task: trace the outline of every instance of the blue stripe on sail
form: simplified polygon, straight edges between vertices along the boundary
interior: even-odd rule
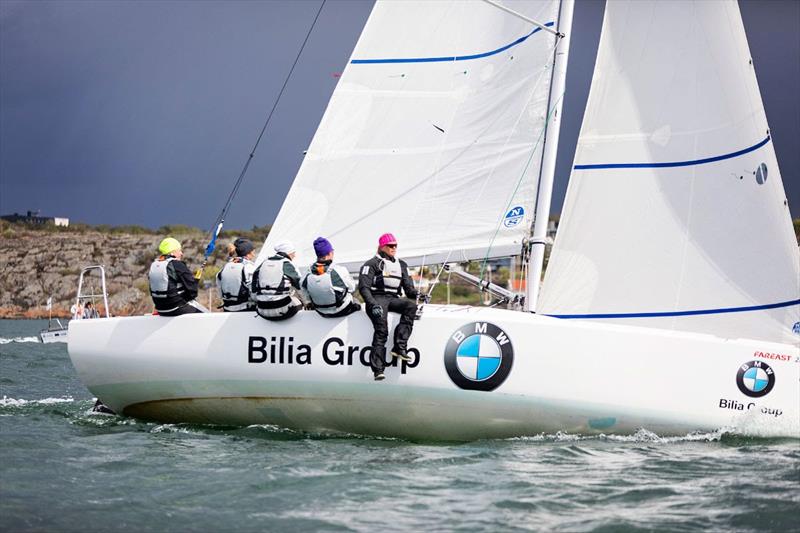
[[[526,35],[509,44],[492,51],[476,54],[460,56],[433,57],[411,58],[362,59],[355,59],[351,60],[351,64],[374,64],[397,63],[413,63],[446,62],[472,60],[491,56],[500,53],[513,47],[523,42],[542,29],[538,27]],[[550,27],[554,25],[554,22],[547,22],[545,26]]]
[[[630,313],[583,314],[566,315],[548,314],[547,316],[564,319],[592,319],[615,318],[641,318],[666,317],[719,314],[754,311],[770,309],[800,305],[800,299],[763,305],[742,307],[711,309],[686,311],[662,312]]]
[[[624,168],[660,168],[675,167],[699,165],[723,160],[737,157],[759,149],[770,141],[769,134],[764,140],[750,147],[734,152],[718,156],[695,160],[687,161],[656,163],[621,163],[597,164],[575,165],[573,170],[609,169]]]

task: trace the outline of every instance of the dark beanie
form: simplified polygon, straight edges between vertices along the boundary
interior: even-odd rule
[[[243,238],[239,238],[234,241],[234,248],[235,246],[237,256],[241,257],[245,256],[253,250],[254,250],[254,246],[252,242],[248,239]]]
[[[313,241],[313,246],[316,254],[318,258],[324,257],[333,251],[333,248],[330,242],[326,239],[322,237],[319,237]]]

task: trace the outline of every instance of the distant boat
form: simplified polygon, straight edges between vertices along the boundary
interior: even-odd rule
[[[523,309],[426,305],[410,340],[412,362],[392,362],[385,382],[374,383],[367,364],[372,326],[363,313],[332,321],[307,311],[284,323],[269,323],[250,313],[197,314],[172,318],[139,317],[73,322],[70,326],[69,354],[85,385],[115,412],[159,421],[231,424],[272,424],[305,430],[335,431],[429,439],[477,439],[565,431],[579,433],[631,433],[643,427],[663,435],[724,429],[747,435],[800,437],[800,352],[793,328],[800,329],[800,257],[738,6],[734,1],[608,1],[593,79],[564,209],[540,298],[539,291],[574,1],[452,2],[377,1],[258,259],[263,260],[279,238],[299,244],[299,264],[313,262],[311,243],[318,234],[332,239],[337,261],[354,270],[374,253],[376,235],[392,230],[400,242],[399,255],[415,266],[518,256],[527,263],[527,292]]]
[[[57,342],[68,343],[68,327],[63,325],[57,317],[54,325],[51,320],[48,324],[48,328],[40,331],[39,336],[42,343],[55,343]]]
[[[110,317],[107,297],[104,266],[90,266],[82,269],[79,278],[78,290],[76,300],[71,309],[71,321],[100,318],[95,304],[99,297],[103,300],[106,317]],[[49,312],[48,328],[40,331],[39,337],[42,343],[68,342],[68,326],[63,325],[57,317],[54,322],[52,315],[52,296],[47,299],[46,308]],[[96,271],[100,274],[100,294],[94,294],[95,288],[91,287],[88,293],[84,291],[84,280],[86,275]]]
[[[52,295],[47,299],[46,308],[49,313],[48,328],[41,330],[39,336],[42,343],[50,343],[61,342],[66,343],[67,341],[68,328],[62,324],[58,318],[55,319],[55,324],[53,324],[52,311]]]

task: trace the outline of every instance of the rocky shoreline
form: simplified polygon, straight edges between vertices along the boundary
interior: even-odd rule
[[[115,316],[150,314],[153,308],[148,289],[147,273],[151,262],[157,254],[157,245],[166,234],[140,228],[138,232],[127,232],[112,228],[61,229],[50,226],[39,228],[15,224],[3,223],[0,231],[0,318],[49,318],[46,304],[48,297],[52,297],[53,304],[52,317],[69,318],[76,298],[79,276],[82,268],[91,265],[103,265],[106,272],[110,312]],[[236,236],[226,236],[217,240],[217,249],[210,259],[204,273],[199,300],[215,309],[219,302],[213,284],[214,277],[225,260],[225,245]],[[200,266],[208,238],[199,230],[181,227],[177,231],[169,234],[183,242],[188,267],[194,269]],[[246,235],[260,239],[253,241],[258,245],[265,237],[267,230],[263,230],[263,235]]]
[[[0,317],[25,319],[48,318],[46,303],[49,296],[53,298],[52,317],[69,318],[76,298],[79,275],[82,268],[91,265],[103,265],[106,271],[110,311],[113,316],[152,314],[153,306],[149,295],[147,275],[150,264],[157,254],[157,246],[161,239],[169,234],[183,243],[187,265],[192,269],[200,267],[208,237],[198,229],[182,226],[167,227],[154,230],[133,226],[119,228],[82,226],[67,228],[48,226],[37,227],[1,222],[0,228]],[[240,235],[249,238],[259,247],[266,237],[270,227],[249,230],[223,232],[205,269],[198,301],[215,312],[221,303],[213,279],[226,259],[225,246]],[[800,219],[794,219],[795,232],[800,243]],[[456,303],[470,303],[465,300]]]

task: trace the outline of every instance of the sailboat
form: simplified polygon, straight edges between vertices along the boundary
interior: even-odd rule
[[[322,234],[333,242],[337,261],[354,271],[373,254],[377,235],[391,230],[401,243],[398,254],[414,267],[521,255],[529,281],[523,309],[426,304],[408,345],[412,361],[392,361],[383,382],[373,382],[368,363],[372,326],[363,312],[335,321],[305,311],[284,323],[271,323],[249,313],[213,313],[173,317],[112,318],[70,323],[69,353],[81,379],[94,394],[118,413],[157,421],[220,424],[269,424],[298,429],[428,439],[498,438],[563,431],[584,434],[632,433],[642,428],[664,435],[721,429],[747,435],[800,437],[800,259],[778,166],[737,3],[729,1],[608,0],[593,79],[561,221],[541,292],[539,288],[571,31],[573,0],[395,2],[377,1],[260,255],[262,261],[279,238],[298,244],[299,265],[313,262],[312,239]]]
[[[52,311],[52,296],[47,298],[46,309],[49,313],[48,322],[48,327],[40,331],[39,336],[42,343],[54,343],[59,342],[66,343],[67,341],[68,327],[63,325],[58,317],[55,320],[57,324],[53,324]]]

